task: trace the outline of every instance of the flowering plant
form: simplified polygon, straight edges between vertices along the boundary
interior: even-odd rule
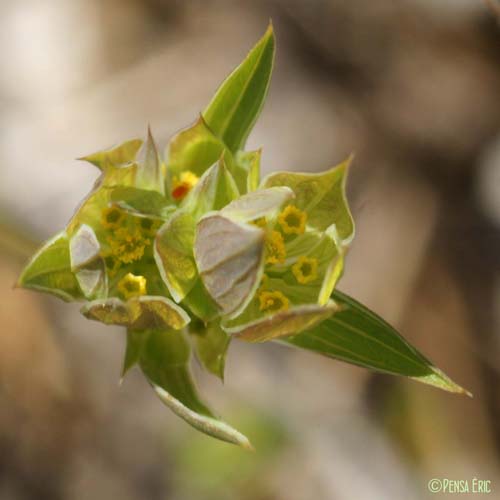
[[[278,341],[380,371],[408,376],[450,391],[464,392],[400,337],[398,333],[376,315],[334,288],[343,271],[344,257],[354,235],[354,225],[344,190],[351,158],[322,173],[276,172],[260,180],[260,151],[243,151],[244,143],[262,107],[270,79],[274,54],[274,36],[271,26],[263,37],[223,84],[195,123],[171,139],[164,156],[160,156],[150,130],[145,141],[134,138],[116,147],[84,157],[102,172],[97,182],[65,228],[38,251],[25,268],[18,282],[21,286],[51,293],[67,301],[83,301],[82,313],[89,319],[126,327],[127,343],[122,375],[137,363],[162,401],[187,422],[213,437],[249,447],[247,438],[214,415],[198,396],[189,369],[191,347],[205,369],[223,379],[225,355],[232,338],[253,342]]]

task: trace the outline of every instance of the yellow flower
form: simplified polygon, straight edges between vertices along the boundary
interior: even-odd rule
[[[307,214],[296,207],[292,205],[288,205],[278,216],[278,221],[284,233],[289,234],[300,234],[304,233],[307,218]]]
[[[150,240],[145,238],[137,228],[127,228],[123,227],[108,236],[108,242],[110,246],[112,255],[123,263],[129,263],[140,259],[144,254],[145,247],[150,244]]]
[[[297,261],[292,267],[292,271],[295,277],[299,283],[304,284],[314,281],[317,277],[317,273],[318,263],[317,259],[304,256],[300,256]]]
[[[128,299],[132,297],[140,296],[146,294],[146,280],[144,276],[137,276],[131,273],[128,273],[119,281],[118,286],[118,290],[124,299]]]
[[[180,178],[176,177],[173,178],[172,195],[173,198],[179,200],[185,197],[190,190],[198,183],[199,177],[190,171],[185,171],[181,173]]]
[[[278,291],[261,291],[258,297],[259,301],[259,307],[261,311],[265,311],[275,313],[288,310],[289,306],[289,300],[282,292]]]
[[[102,224],[105,228],[110,229],[118,229],[125,218],[125,214],[119,207],[115,206],[111,206],[103,209],[101,213],[101,218]]]
[[[266,263],[271,264],[283,263],[285,261],[286,253],[283,237],[279,231],[272,230],[267,236],[266,241]]]

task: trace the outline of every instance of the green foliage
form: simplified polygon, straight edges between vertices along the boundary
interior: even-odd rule
[[[131,139],[116,147],[82,158],[100,169],[100,177],[63,232],[45,244],[29,262],[18,281],[21,286],[51,293],[67,301],[84,301],[81,313],[90,319],[127,328],[126,349],[122,377],[137,364],[163,403],[192,426],[213,437],[250,448],[247,438],[215,416],[198,395],[189,368],[192,348],[204,369],[223,380],[226,353],[233,337],[250,342],[277,341],[382,372],[406,376],[454,392],[465,392],[412,347],[387,323],[352,299],[334,289],[343,272],[344,256],[354,236],[354,224],[344,190],[351,158],[320,174],[277,172],[260,181],[261,151],[243,151],[243,146],[262,107],[270,81],[274,54],[274,34],[271,26],[239,67],[223,82],[216,95],[195,123],[172,138],[161,158],[149,129],[145,140]]]

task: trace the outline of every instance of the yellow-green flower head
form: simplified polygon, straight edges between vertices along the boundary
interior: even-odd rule
[[[273,230],[267,235],[266,240],[266,263],[271,264],[280,264],[284,263],[286,255],[285,245],[282,234],[278,231]]]
[[[112,255],[123,263],[127,264],[143,258],[145,248],[150,244],[150,240],[144,237],[140,230],[136,227],[121,227],[108,236],[108,242],[110,246]]]
[[[117,287],[118,291],[124,299],[128,299],[134,297],[140,296],[146,294],[146,280],[144,276],[137,276],[131,273],[128,273],[120,280]]]
[[[101,213],[101,221],[104,228],[109,229],[115,229],[119,228],[125,219],[125,213],[118,207],[113,205],[109,207],[104,208]]]
[[[299,209],[293,205],[289,205],[278,215],[278,221],[282,229],[285,234],[294,234],[299,235],[304,233],[306,225],[307,218],[307,214]]]
[[[315,258],[311,258],[304,256],[300,256],[297,261],[292,267],[292,271],[294,275],[298,282],[302,284],[306,284],[313,281],[317,278],[318,260]]]
[[[281,311],[285,311],[289,309],[289,300],[282,292],[278,291],[261,291],[258,297],[259,301],[259,307],[261,311],[271,313],[276,313]]]

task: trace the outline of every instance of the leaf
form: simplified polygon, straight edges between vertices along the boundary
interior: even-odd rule
[[[220,139],[211,131],[201,116],[191,127],[180,132],[171,139],[167,147],[166,156],[168,159],[168,173],[170,177],[179,176],[182,171],[190,171],[200,177],[204,174],[206,170],[218,161],[224,149],[224,145]]]
[[[82,224],[70,240],[70,254],[71,268],[74,270],[82,268],[91,263],[100,257],[100,245],[93,230],[89,225]]]
[[[188,367],[189,357],[189,345],[181,332],[170,330],[152,330],[144,332],[147,336],[140,353],[140,365],[145,375],[152,385],[159,398],[176,414],[195,428],[215,438],[251,449],[251,446],[247,438],[227,424],[217,419],[210,410],[200,399],[198,395]]]
[[[88,155],[79,159],[92,163],[101,170],[105,170],[110,165],[117,167],[126,165],[134,161],[138,151],[143,143],[142,139],[133,139],[124,142],[121,144],[113,148]]]
[[[284,186],[280,187],[270,188],[251,192],[236,199],[223,208],[219,213],[236,221],[249,222],[267,216],[272,216],[275,212],[279,210],[282,205],[293,198],[294,194],[292,190]]]
[[[196,220],[209,211],[218,210],[222,208],[239,196],[239,191],[230,172],[223,163],[219,162],[206,171],[195,186],[186,197],[181,204],[181,208],[191,213]]]
[[[122,380],[131,368],[136,365],[139,361],[141,352],[144,342],[146,335],[143,330],[135,330],[128,328],[127,333],[126,350],[122,368],[121,377]]]
[[[243,340],[250,342],[263,342],[296,334],[304,330],[312,327],[325,320],[338,310],[337,305],[332,302],[324,306],[312,304],[298,306],[246,324],[233,327],[227,327],[223,325],[224,330],[229,334]]]
[[[181,308],[169,299],[161,296],[145,296],[131,298],[125,302],[117,298],[112,298],[101,300],[96,300],[85,304],[81,311],[83,315],[89,319],[99,321],[105,324],[110,324],[128,327],[134,329],[163,328],[170,328],[178,330],[184,328],[190,321],[189,315]]]
[[[233,152],[242,149],[251,130],[260,112],[267,93],[273,65],[275,43],[273,30],[270,24],[265,34],[250,52],[245,59],[224,81],[208,106],[203,113],[203,117],[210,128],[225,144]]]
[[[390,374],[406,376],[427,384],[432,385],[451,392],[470,394],[464,389],[456,384],[405,340],[397,331],[376,314],[372,312],[355,300],[339,291],[335,291],[332,296],[336,303],[340,306],[341,310],[331,317],[310,330],[282,340],[281,342],[366,368]]]
[[[224,377],[225,358],[230,342],[231,338],[221,327],[219,321],[213,321],[195,331],[191,330],[195,345],[197,357],[205,368],[211,373],[217,376],[223,381]]]
[[[139,153],[137,161],[138,167],[136,183],[137,187],[157,192],[163,195],[165,187],[164,178],[156,145],[152,136],[150,128],[148,126],[147,138],[146,142]]]
[[[176,302],[182,301],[195,285],[199,277],[194,259],[193,250],[195,236],[196,220],[207,212],[220,209],[238,196],[238,191],[230,174],[224,166],[217,164],[208,169],[188,196],[181,206],[167,221],[158,232],[155,240],[154,249],[155,259],[160,273],[172,296]]]
[[[218,214],[206,216],[197,225],[194,249],[195,259],[203,284],[224,315],[234,316],[243,310],[253,296],[262,274],[264,251],[264,231],[254,226],[233,221]]]
[[[293,190],[296,196],[293,204],[307,213],[307,224],[316,230],[324,231],[334,223],[336,230],[344,246],[348,245],[354,236],[354,223],[348,205],[345,192],[345,187],[348,169],[351,162],[351,158],[337,166],[323,173],[305,173],[279,172],[268,175],[261,183],[261,188],[268,188],[276,186],[287,186]]]
[[[52,294],[66,301],[80,300],[84,298],[76,278],[71,270],[69,240],[66,232],[61,232],[52,239],[47,242],[31,259],[24,269],[18,282],[18,286],[33,289]]]
[[[177,303],[184,299],[195,284],[198,278],[198,274],[193,255],[193,249],[195,233],[195,219],[187,210],[179,209],[173,214],[157,233],[154,245],[154,253],[159,271],[171,295]]]
[[[148,216],[158,218],[162,218],[168,215],[174,208],[164,196],[157,192],[128,186],[117,186],[111,192],[111,201],[119,206],[126,211],[136,215]]]

